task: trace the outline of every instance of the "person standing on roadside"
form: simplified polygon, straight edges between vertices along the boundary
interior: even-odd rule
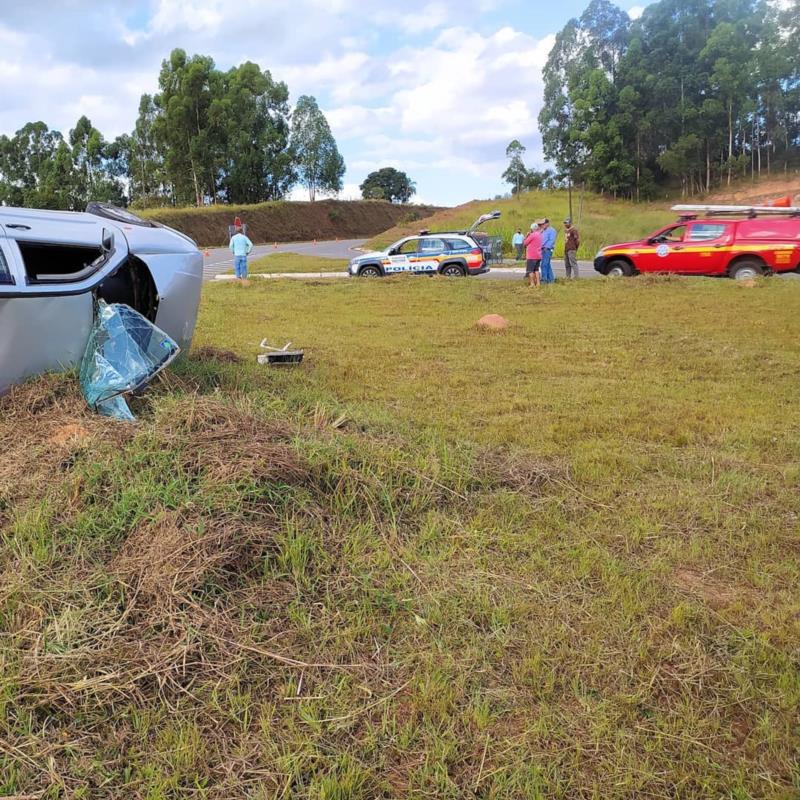
[[[252,242],[243,232],[241,226],[237,226],[233,237],[231,238],[229,247],[234,257],[234,267],[235,277],[240,280],[245,280],[247,277],[247,257],[251,251],[253,246]]]
[[[523,241],[523,244],[526,249],[526,275],[528,279],[528,285],[531,287],[540,285],[540,276],[539,272],[542,255],[542,235],[537,222],[530,225],[530,232]]]
[[[516,260],[518,261],[522,260],[523,256],[523,250],[524,238],[521,229],[517,229],[516,233],[512,236],[512,244],[516,249]]]
[[[579,276],[579,267],[577,257],[577,253],[580,243],[580,239],[578,230],[572,223],[571,217],[564,220],[565,232],[565,251],[564,255],[566,275],[567,279],[577,279]]]
[[[539,222],[542,232],[542,239],[541,244],[542,248],[541,259],[541,281],[544,283],[553,283],[555,279],[552,268],[551,262],[557,236],[556,230],[550,225],[549,220],[545,218]]]

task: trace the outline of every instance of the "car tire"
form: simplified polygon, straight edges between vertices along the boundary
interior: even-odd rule
[[[634,273],[633,267],[627,262],[622,260],[614,260],[609,264],[605,274],[609,277],[631,277]]]
[[[380,268],[375,265],[366,265],[359,270],[358,276],[366,278],[382,277],[382,273]]]
[[[441,275],[448,277],[463,277],[467,274],[464,268],[461,264],[449,263],[451,264],[445,264],[441,269]]]
[[[755,260],[743,260],[736,263],[729,268],[729,277],[736,280],[752,280],[763,275],[764,271],[763,265]]]

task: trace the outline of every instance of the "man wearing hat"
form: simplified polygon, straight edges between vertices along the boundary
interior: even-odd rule
[[[557,231],[550,225],[549,219],[545,218],[537,221],[542,231],[541,283],[553,283],[555,280],[551,262],[557,236]]]
[[[572,223],[571,217],[564,220],[565,232],[565,267],[567,279],[577,279],[579,276],[579,267],[577,257],[577,253],[580,243],[580,239],[578,230]]]

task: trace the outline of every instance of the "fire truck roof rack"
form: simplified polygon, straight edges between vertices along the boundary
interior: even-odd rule
[[[707,216],[745,216],[749,218],[754,218],[760,216],[779,216],[800,217],[800,207],[751,206],[739,205],[674,205],[671,210],[679,213],[681,219],[693,219],[700,215]]]

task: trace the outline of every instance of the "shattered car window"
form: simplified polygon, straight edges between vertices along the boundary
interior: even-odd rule
[[[100,302],[80,370],[81,388],[89,406],[104,415],[127,421],[135,420],[122,395],[142,388],[178,355],[180,348],[170,337],[129,306]]]

